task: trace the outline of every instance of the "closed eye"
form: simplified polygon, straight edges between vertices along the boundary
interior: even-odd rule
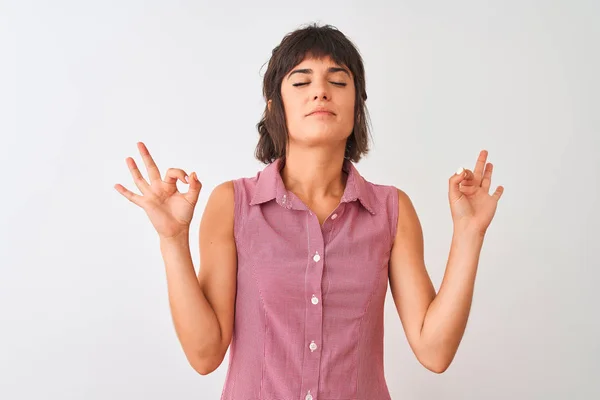
[[[297,87],[306,85],[310,83],[311,82],[305,82],[303,83],[295,83],[291,86]],[[347,85],[346,83],[340,82],[330,82],[333,84],[338,86],[342,86],[343,87]]]

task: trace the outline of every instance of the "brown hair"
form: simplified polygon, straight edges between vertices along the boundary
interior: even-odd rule
[[[314,57],[318,59],[330,56],[335,63],[347,67],[352,73],[356,92],[354,125],[353,130],[346,143],[345,157],[355,163],[368,153],[370,132],[368,118],[368,113],[365,102],[367,98],[364,67],[361,55],[352,42],[340,31],[331,25],[319,26],[315,23],[287,34],[282,40],[280,44],[273,49],[263,81],[263,95],[266,102],[272,99],[271,110],[266,106],[261,120],[256,126],[260,136],[255,151],[255,157],[260,161],[266,164],[273,162],[276,158],[285,157],[288,135],[281,92],[281,84],[284,77],[307,56]]]

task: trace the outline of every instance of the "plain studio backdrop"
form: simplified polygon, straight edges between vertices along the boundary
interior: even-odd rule
[[[502,184],[506,188],[483,245],[469,324],[454,362],[444,374],[433,374],[419,364],[409,347],[389,291],[385,311],[385,371],[392,399],[600,399],[599,247],[600,113],[599,3],[595,1],[458,1],[321,2],[111,1],[0,2],[0,146],[2,183],[0,197],[0,399],[219,399],[229,358],[211,375],[201,376],[188,365],[176,337],[168,306],[165,273],[157,235],[144,212],[112,188],[117,182],[138,193],[124,160],[132,155],[147,177],[135,142],[145,141],[163,174],[171,167],[197,172],[204,186],[191,227],[191,247],[195,268],[199,268],[198,226],[209,192],[222,181],[255,174],[264,167],[252,157],[258,135],[255,128],[265,105],[261,95],[262,77],[272,50],[286,33],[311,22],[334,24],[357,45],[364,58],[374,142],[371,153],[356,166],[369,181],[399,186],[412,198],[424,229],[426,265],[437,290],[442,280],[453,230],[447,197],[448,179],[460,165],[472,169],[479,151],[486,148],[495,167],[491,190]]]

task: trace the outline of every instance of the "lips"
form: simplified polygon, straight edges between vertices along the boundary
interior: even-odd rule
[[[325,108],[317,108],[307,115],[313,115],[335,115],[333,112]]]

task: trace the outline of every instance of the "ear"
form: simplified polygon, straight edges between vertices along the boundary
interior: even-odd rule
[[[271,108],[272,100],[268,100],[267,104],[268,110],[269,111],[271,111]]]

